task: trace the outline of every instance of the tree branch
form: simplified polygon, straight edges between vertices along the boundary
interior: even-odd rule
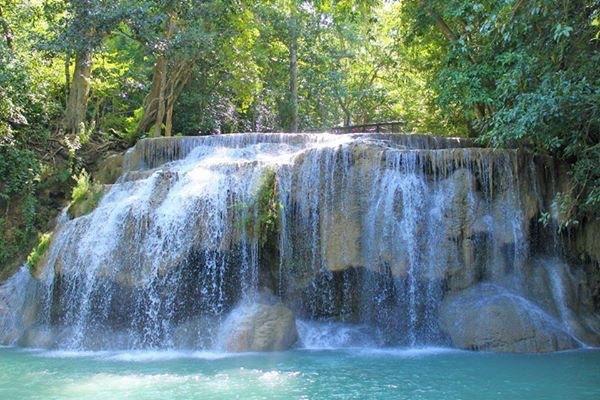
[[[458,37],[450,28],[439,14],[431,7],[427,5],[425,0],[420,0],[420,4],[422,8],[426,10],[429,15],[434,21],[434,22],[437,27],[442,33],[450,42],[454,42],[458,41]]]

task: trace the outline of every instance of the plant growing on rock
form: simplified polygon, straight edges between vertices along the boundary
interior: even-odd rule
[[[101,199],[103,192],[103,186],[92,181],[90,175],[83,169],[80,174],[72,177],[76,182],[71,195],[71,202],[68,209],[68,212],[70,216],[75,218],[89,213],[95,209]]]
[[[38,243],[34,249],[31,252],[27,258],[27,265],[29,266],[30,270],[35,271],[39,267],[40,263],[47,251],[50,245],[52,235],[48,232],[39,235],[38,239]]]
[[[246,230],[251,237],[257,238],[261,247],[265,246],[270,238],[276,236],[279,228],[279,217],[282,206],[278,198],[277,188],[276,173],[274,169],[269,168],[264,173],[261,178],[256,195],[252,204],[248,208],[245,221],[245,226]]]

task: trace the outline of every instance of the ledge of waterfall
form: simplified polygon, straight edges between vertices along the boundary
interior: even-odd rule
[[[71,350],[178,349],[245,351],[283,350],[295,346],[311,348],[354,347],[436,346],[512,352],[547,352],[600,344],[599,288],[592,262],[579,262],[568,254],[572,247],[596,256],[597,225],[590,224],[569,244],[556,235],[557,215],[542,223],[541,216],[550,212],[555,196],[570,184],[562,166],[550,157],[535,157],[523,150],[481,148],[468,139],[392,134],[249,134],[143,139],[127,152],[104,162],[98,180],[111,185],[90,214],[59,220],[51,245],[34,277],[25,266],[0,286],[0,344]]]

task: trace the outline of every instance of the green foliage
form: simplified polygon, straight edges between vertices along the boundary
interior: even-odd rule
[[[105,39],[101,52],[96,53],[93,64],[92,77],[92,84],[93,90],[90,100],[90,115],[100,132],[110,133],[132,145],[140,138],[136,129],[143,112],[141,105],[146,94],[145,89],[147,74],[151,64],[144,56],[144,48],[139,42],[131,40],[127,35],[131,35],[131,31],[126,25],[120,25],[116,31]]]
[[[72,190],[71,198],[71,202],[68,209],[69,214],[73,217],[77,217],[88,214],[96,208],[103,194],[103,189],[102,185],[93,182],[89,174],[84,170],[82,170],[79,175],[74,175],[75,184]]]
[[[573,222],[583,214],[596,214],[600,208],[600,159],[598,145],[600,138],[600,53],[597,24],[599,5],[598,0],[570,0],[498,1],[490,0],[475,2],[453,1],[406,2],[400,11],[414,35],[406,35],[402,45],[421,50],[425,44],[437,48],[438,62],[429,66],[430,76],[429,86],[433,91],[436,102],[444,114],[451,116],[470,134],[493,146],[527,146],[537,153],[552,155],[570,163],[574,185],[572,192],[560,199],[571,216],[569,220]]]
[[[40,266],[40,262],[45,255],[51,243],[52,233],[44,233],[39,235],[37,244],[31,252],[27,258],[27,263],[30,269],[34,272]]]
[[[60,81],[52,68],[56,65],[53,59],[45,59],[37,49],[32,48],[33,38],[42,34],[39,26],[41,5],[36,3],[11,2],[10,8],[1,2],[3,22],[11,29],[13,41],[9,45],[4,36],[0,34],[0,207],[3,211],[0,220],[0,280],[21,262],[35,240],[37,232],[46,222],[41,216],[45,211],[46,199],[39,199],[39,191],[52,180],[56,167],[48,165],[44,157],[50,158],[45,147],[50,135],[52,121],[59,115],[62,107],[53,96],[62,90]]]
[[[0,178],[2,183],[0,186],[0,199],[7,201],[13,196],[21,194],[30,191],[35,182],[38,178],[40,171],[40,164],[35,154],[31,151],[16,144],[15,141],[6,136],[0,139]]]
[[[282,206],[279,200],[277,189],[276,172],[272,169],[267,169],[263,174],[260,181],[252,204],[247,208],[245,226],[248,233],[251,237],[255,237],[258,241],[260,246],[265,246],[269,241],[276,237],[279,229],[280,214]]]
[[[71,199],[72,203],[77,203],[83,201],[88,194],[93,188],[93,184],[89,175],[86,170],[82,170],[78,176],[72,176],[76,183],[72,190]]]
[[[126,141],[130,145],[134,145],[142,136],[137,131],[137,127],[144,113],[143,106],[134,110],[132,116],[125,118],[122,131],[120,133],[120,137]]]
[[[576,212],[577,202],[571,193],[558,193],[553,202],[552,206],[556,214],[556,218],[558,222],[558,229],[559,233],[579,225]]]
[[[2,29],[0,36],[0,209],[6,210],[0,220],[0,266],[14,263],[20,255],[27,254],[36,237],[68,199],[71,185],[75,184],[70,211],[79,215],[95,208],[102,191],[86,174],[70,180],[73,173],[92,166],[108,149],[121,151],[146,135],[139,129],[155,77],[157,61],[163,56],[169,68],[166,82],[189,73],[173,91],[162,94],[174,102],[172,133],[188,135],[253,131],[281,131],[289,128],[293,112],[290,84],[292,47],[297,49],[297,84],[300,131],[326,130],[332,126],[404,119],[407,131],[478,137],[481,142],[493,146],[526,146],[536,153],[552,155],[571,165],[573,186],[555,200],[555,209],[560,211],[563,229],[596,217],[600,206],[600,5],[599,0],[479,0],[388,1],[220,0],[195,1],[131,0],[88,0],[0,1]],[[76,56],[82,52],[91,53],[90,87],[83,127],[72,135],[65,133],[63,119]],[[256,230],[263,242],[277,227],[278,206],[275,199],[274,174],[266,174],[251,212],[257,215]],[[168,35],[168,21],[174,21],[175,30]]]

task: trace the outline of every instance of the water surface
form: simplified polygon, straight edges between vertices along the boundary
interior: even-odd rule
[[[438,348],[373,350],[367,349],[324,350],[300,350],[280,353],[231,355],[226,353],[158,351],[129,352],[67,352],[0,348],[0,398],[5,399],[272,399],[531,399],[600,399],[600,351],[589,350],[539,355],[520,355],[465,352]]]

